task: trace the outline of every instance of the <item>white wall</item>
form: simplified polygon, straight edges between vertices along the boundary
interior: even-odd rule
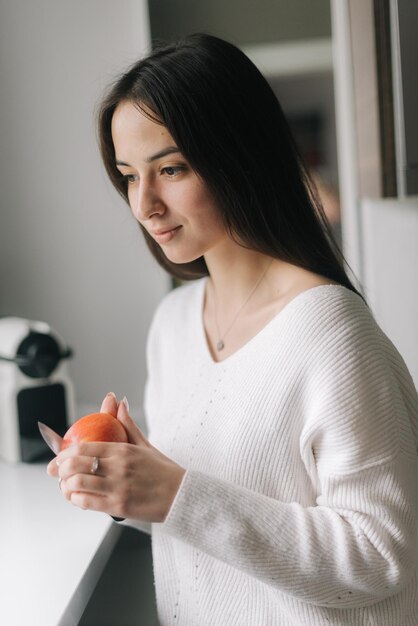
[[[396,346],[406,362],[418,388],[418,281],[417,277],[418,261],[418,196],[402,200],[387,199],[383,200],[364,199],[362,206],[362,221],[366,295],[379,324]]]
[[[9,314],[48,321],[76,351],[70,367],[79,404],[96,406],[108,390],[127,396],[132,406],[140,406],[145,375],[144,348],[147,329],[155,306],[169,286],[168,278],[150,256],[129,210],[107,181],[98,153],[94,123],[94,110],[106,86],[132,62],[147,51],[149,44],[149,26],[145,0],[99,0],[60,2],[54,0],[1,0],[0,9],[0,212],[0,315]]]

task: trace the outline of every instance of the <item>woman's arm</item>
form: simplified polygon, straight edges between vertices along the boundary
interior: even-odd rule
[[[417,459],[399,450],[395,456],[356,471],[340,471],[346,460],[332,472],[325,457],[336,452],[319,443],[320,429],[311,432],[310,444],[319,456],[315,459],[320,489],[315,506],[305,507],[296,502],[283,502],[211,475],[193,470],[185,471],[141,438],[121,403],[119,413],[130,430],[130,438],[139,437],[135,444],[87,443],[68,448],[59,455],[59,474],[63,479],[61,486],[65,496],[75,505],[132,519],[160,523],[162,530],[222,561],[286,593],[306,602],[331,607],[356,607],[369,605],[398,592],[409,582],[417,568]],[[100,456],[101,477],[88,475],[92,456]],[[354,448],[366,449],[371,442],[364,441]],[[51,474],[57,473],[51,461]]]
[[[398,592],[410,581],[418,567],[418,462],[413,427],[418,418],[417,395],[406,369],[388,343],[365,341],[364,335],[356,326],[343,351],[336,340],[331,345],[320,341],[317,366],[309,369],[310,379],[306,381],[304,427],[300,435],[300,453],[307,471],[306,480],[310,480],[317,494],[314,506],[306,507],[296,502],[282,502],[219,478],[192,469],[187,472],[163,526],[164,531],[284,592],[310,603],[335,607],[356,607],[369,605]],[[334,332],[340,342],[344,329],[337,328]]]
[[[194,471],[187,471],[171,509],[163,525],[164,531],[288,594],[307,602],[330,607],[354,607],[365,606],[397,592],[408,583],[417,566],[417,517],[411,503],[416,499],[416,464],[400,456],[389,463],[373,467],[353,475],[329,477],[316,506],[306,508],[297,503],[284,503],[208,475]]]

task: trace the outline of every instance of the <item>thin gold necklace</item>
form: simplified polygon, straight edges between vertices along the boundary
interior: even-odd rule
[[[234,317],[228,328],[226,330],[222,335],[219,329],[215,302],[215,321],[218,335],[218,339],[216,345],[216,349],[221,352],[225,347],[225,339],[227,335],[230,331],[244,308],[250,300],[261,283],[265,276],[273,261],[273,258],[263,272],[240,307]]]

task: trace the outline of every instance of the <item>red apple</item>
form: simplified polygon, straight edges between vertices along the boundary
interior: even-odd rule
[[[119,420],[110,414],[98,412],[86,415],[78,420],[69,428],[64,436],[62,444],[62,450],[73,444],[84,442],[91,442],[95,441],[106,442],[128,442],[128,437],[125,429]]]

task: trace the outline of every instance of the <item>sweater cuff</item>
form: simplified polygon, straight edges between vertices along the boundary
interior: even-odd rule
[[[233,509],[239,508],[238,502],[233,502],[239,495],[240,487],[234,486],[231,493],[231,485],[222,480],[195,470],[187,470],[183,478],[178,491],[163,525],[164,531],[177,538],[194,545],[198,545],[211,551],[211,534],[208,535],[208,528],[212,528],[218,531],[224,528],[226,520],[223,519],[223,511],[219,510],[219,502],[228,502]]]
[[[161,524],[168,533],[173,534],[177,534],[175,529],[181,526],[183,517],[187,517],[187,514],[185,510],[192,497],[190,493],[191,489],[193,492],[193,478],[191,470],[186,470],[174,499],[163,523]]]

